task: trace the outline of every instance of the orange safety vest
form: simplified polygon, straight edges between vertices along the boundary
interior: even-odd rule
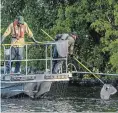
[[[25,26],[23,25],[18,26],[20,27],[20,32],[19,34],[19,29],[16,29],[16,28],[18,24],[18,20],[15,20],[13,23],[14,30],[15,36],[19,41],[20,38],[24,38],[24,33],[25,35],[24,31],[25,33]]]

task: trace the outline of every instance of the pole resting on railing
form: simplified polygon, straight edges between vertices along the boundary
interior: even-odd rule
[[[78,60],[77,59],[75,56],[74,59],[83,67],[95,77],[103,84],[105,83],[94,74],[91,72],[93,71],[91,71],[84,65]]]

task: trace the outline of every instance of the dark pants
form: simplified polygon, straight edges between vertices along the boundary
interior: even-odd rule
[[[54,59],[58,58],[58,53],[55,45],[53,48],[53,57]],[[58,62],[58,60],[53,60],[52,63],[52,73],[54,73],[54,69],[56,65]]]
[[[61,60],[56,60],[57,57],[58,58],[63,58],[61,57],[60,56],[58,53],[56,45],[53,47],[53,57],[55,60],[52,61],[52,73],[57,73],[57,70],[59,69],[56,68],[57,64],[62,64],[64,62]]]
[[[8,59],[9,61],[6,62],[6,73],[10,73],[10,71],[12,68],[13,63],[14,61],[10,61],[13,60],[22,60],[23,58],[23,47],[11,47],[10,53],[11,51],[11,53]],[[21,61],[15,61],[15,71],[13,72],[16,73],[20,71],[20,69]]]

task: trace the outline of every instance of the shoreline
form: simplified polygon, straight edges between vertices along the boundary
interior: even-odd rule
[[[82,78],[84,79],[80,78],[76,78],[72,77],[69,82],[70,85],[81,86],[98,86],[103,85],[98,79],[94,78]],[[111,84],[115,86],[115,88],[116,86],[118,90],[118,78],[113,79],[101,78],[100,78],[104,83],[105,84]]]

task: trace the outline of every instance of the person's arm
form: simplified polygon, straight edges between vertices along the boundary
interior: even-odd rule
[[[28,27],[27,23],[25,23],[25,27],[26,33],[30,38],[33,37],[33,34],[29,27]]]
[[[31,30],[30,29],[26,23],[26,32],[33,42],[38,43],[38,41],[36,41]]]
[[[4,33],[2,37],[1,42],[2,43],[5,39],[11,32],[11,28],[12,24],[10,24]]]
[[[37,42],[34,37],[32,32],[26,23],[25,24],[26,29],[26,33],[29,37],[29,39],[30,37],[32,41],[36,43],[37,43]]]
[[[38,43],[38,40],[37,42],[33,36],[32,35],[31,39],[33,42]]]

